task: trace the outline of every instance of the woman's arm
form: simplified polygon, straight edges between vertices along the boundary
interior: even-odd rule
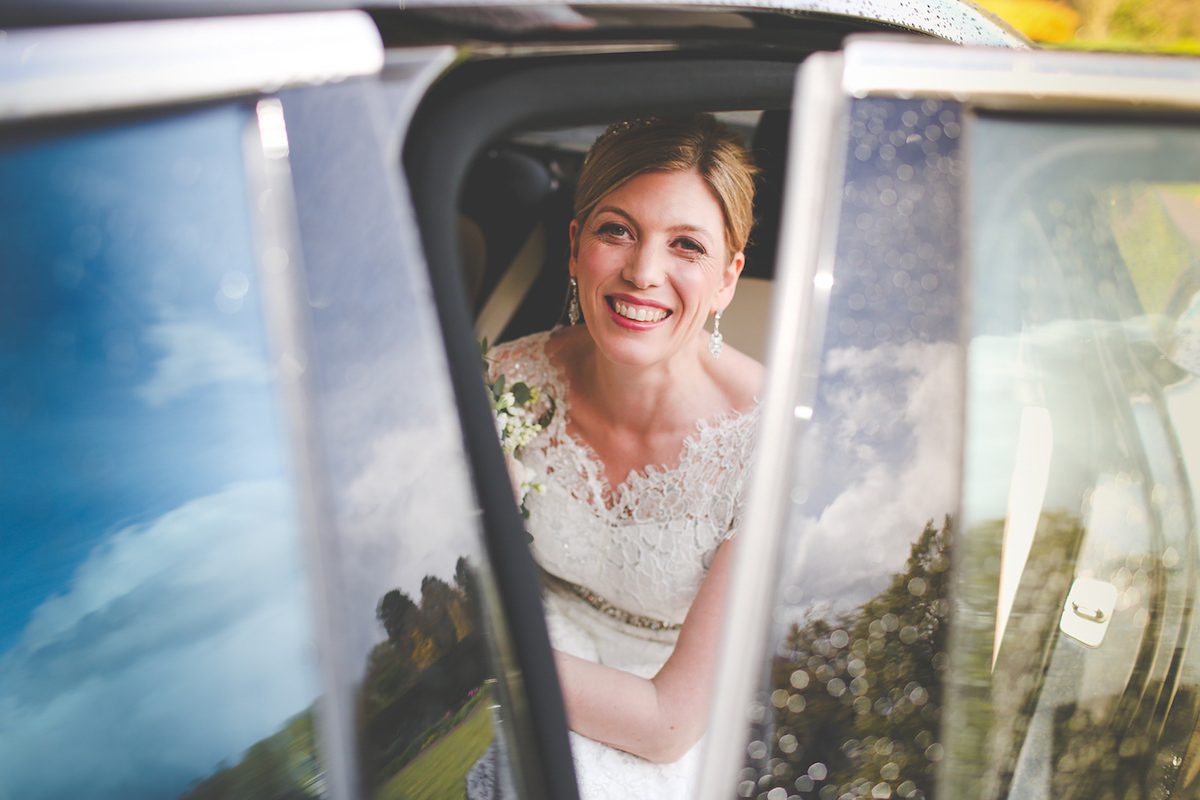
[[[665,763],[680,759],[704,732],[709,704],[709,699],[734,549],[731,538],[719,546],[699,591],[688,612],[672,655],[652,679],[641,678],[627,672],[556,651],[556,660],[570,727],[580,734],[654,762]]]

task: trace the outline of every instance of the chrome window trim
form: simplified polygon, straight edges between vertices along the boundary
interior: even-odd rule
[[[845,46],[844,92],[853,97],[884,95],[903,97],[927,96],[957,99],[983,109],[1016,111],[1129,109],[1130,105],[1145,111],[1200,111],[1200,59],[1160,56],[1084,53],[1068,51],[1021,51],[996,48],[964,48],[924,42],[906,37],[862,34],[849,37]]]
[[[795,461],[792,447],[811,416],[830,292],[840,206],[846,96],[839,90],[843,66],[841,53],[817,53],[802,62],[793,101],[793,119],[800,121],[790,130],[789,152],[796,154],[786,178],[776,283],[768,341],[767,376],[759,441],[748,500],[746,524],[741,529],[718,659],[717,674],[699,783],[699,800],[725,800],[730,796],[745,758],[749,706],[760,685],[768,632],[772,621],[780,553]]]
[[[8,121],[206,100],[378,74],[384,65],[384,52],[378,30],[368,15],[359,11],[140,22],[9,30],[0,41],[0,120]]]

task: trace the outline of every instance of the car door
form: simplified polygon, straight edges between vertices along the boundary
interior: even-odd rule
[[[737,623],[726,643],[705,786],[737,786],[742,797],[1155,797],[1195,791],[1198,657],[1194,646],[1200,405],[1196,361],[1200,249],[1200,64],[1192,60],[951,48],[898,39],[861,37],[838,53],[811,56],[799,77],[769,363],[771,377],[751,510],[730,613]]]
[[[365,13],[345,13],[121,23],[7,31],[0,74],[0,275],[3,281],[0,527],[0,795],[16,797],[389,797],[473,790],[474,796],[570,797],[575,792],[562,713],[541,617],[519,613],[538,601],[529,558],[496,551],[485,541],[443,338],[400,165],[398,144],[422,94],[455,55],[444,47],[385,54],[375,25]],[[553,691],[525,692],[530,682]]]

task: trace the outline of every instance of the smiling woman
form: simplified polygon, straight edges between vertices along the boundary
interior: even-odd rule
[[[660,359],[681,347],[685,339],[693,337],[706,316],[721,311],[728,304],[745,260],[740,250],[730,256],[722,234],[723,220],[722,210],[702,176],[696,170],[642,173],[611,192],[581,226],[578,220],[572,221],[570,271],[576,283],[583,314],[593,338],[612,335],[607,348],[614,360],[631,365]]]
[[[691,795],[732,551],[757,425],[762,365],[732,348],[711,348],[703,323],[731,302],[743,265],[753,191],[753,169],[735,134],[708,115],[661,120],[641,120],[614,125],[599,138],[584,163],[570,227],[570,315],[582,323],[520,339],[491,351],[491,377],[524,381],[558,404],[548,428],[519,452],[523,463],[542,482],[544,491],[526,498],[533,551],[545,578],[549,627],[565,698],[582,797],[687,797]]]

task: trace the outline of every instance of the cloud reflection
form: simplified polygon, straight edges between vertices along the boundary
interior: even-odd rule
[[[818,417],[822,422],[812,430],[813,447],[828,470],[823,484],[844,487],[817,512],[803,516],[804,533],[794,560],[796,580],[810,606],[832,600],[847,608],[863,603],[879,590],[881,577],[902,570],[914,532],[920,532],[929,520],[939,521],[958,505],[962,375],[960,348],[952,343],[911,341],[906,344],[840,348],[827,353]]]
[[[246,382],[255,385],[263,385],[269,372],[262,358],[252,351],[224,326],[201,320],[168,319],[148,326],[144,334],[145,342],[161,353],[154,367],[154,374],[135,390],[150,407],[157,407],[203,387],[221,383]]]
[[[309,706],[317,693],[314,660],[308,641],[308,604],[303,592],[291,498],[282,481],[235,482],[217,493],[190,501],[148,523],[127,526],[108,537],[80,564],[66,590],[38,606],[17,644],[0,661],[0,798],[121,798],[172,795],[276,729],[283,720]]]

